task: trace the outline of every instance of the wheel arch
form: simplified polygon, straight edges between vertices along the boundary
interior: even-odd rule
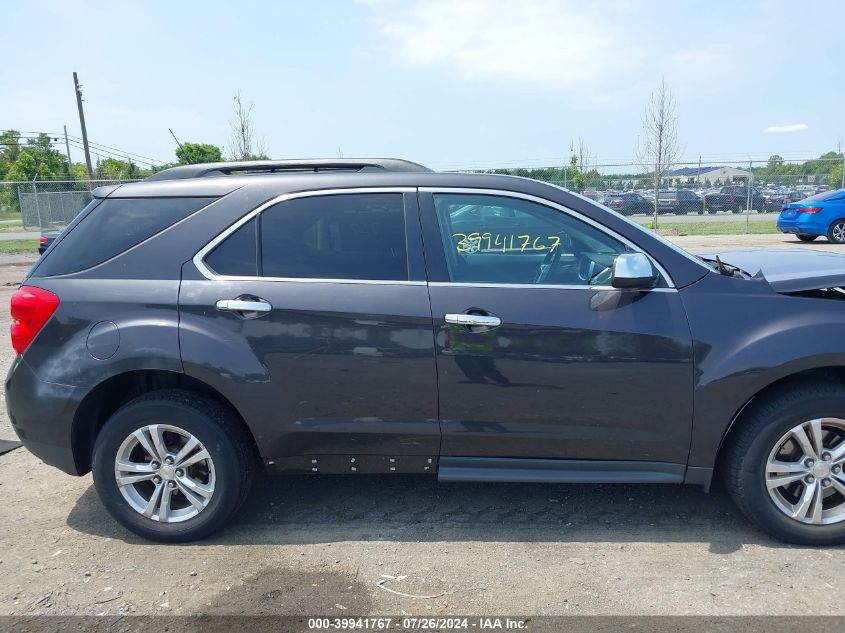
[[[96,437],[109,417],[122,406],[138,396],[161,390],[176,388],[203,394],[230,410],[242,426],[251,441],[255,458],[259,460],[259,454],[254,435],[242,415],[232,403],[216,389],[201,380],[179,372],[155,369],[145,369],[126,372],[114,375],[102,381],[87,393],[76,410],[71,429],[71,440],[74,459],[79,474],[87,474],[91,469],[91,457]]]
[[[825,235],[829,240],[833,242],[831,236],[834,225],[841,222],[845,222],[845,216],[841,215],[837,215],[839,216],[834,216],[834,219],[829,222],[826,230]]]
[[[781,377],[764,386],[742,404],[736,412],[722,434],[715,456],[715,470],[718,471],[725,453],[725,448],[730,445],[731,438],[742,426],[743,420],[772,394],[782,390],[795,388],[803,384],[826,382],[832,382],[845,387],[845,366],[823,366],[803,370]]]

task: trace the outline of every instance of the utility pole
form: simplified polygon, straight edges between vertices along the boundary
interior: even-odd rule
[[[845,189],[845,155],[842,151],[842,140],[840,137],[838,144],[838,149],[840,154],[843,154],[843,168],[840,186],[841,189]]]
[[[64,137],[68,162],[68,173],[71,177],[73,173],[72,170],[72,161],[70,152],[67,132],[66,125],[64,125]]]
[[[746,212],[746,233],[748,233],[750,228],[749,224],[750,220],[750,212],[752,204],[752,196],[753,174],[753,163],[751,159],[749,159],[749,170],[747,199]]]
[[[87,135],[87,131],[84,116],[82,101],[82,95],[80,85],[78,81],[77,73],[74,70],[73,74],[77,104],[78,108],[81,129],[85,158],[89,179],[93,179],[93,172]]]

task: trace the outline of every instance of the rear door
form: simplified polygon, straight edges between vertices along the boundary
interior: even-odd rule
[[[432,470],[439,446],[435,362],[430,307],[425,277],[415,190],[389,188],[289,195],[265,204],[204,248],[185,269],[180,296],[180,340],[185,371],[222,390],[227,390],[252,427],[264,458],[280,469],[313,472],[421,472]]]
[[[635,248],[617,235],[561,206],[507,192],[433,189],[420,194],[436,341],[442,438],[441,465],[451,457],[542,458],[577,460],[633,460],[681,465],[686,462],[691,430],[693,375],[691,336],[678,293],[665,276],[659,287],[649,291],[623,291],[610,288],[610,267],[618,254]],[[671,471],[681,477],[682,465]]]

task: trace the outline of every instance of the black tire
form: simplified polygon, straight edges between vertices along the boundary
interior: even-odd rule
[[[845,244],[845,218],[840,218],[830,224],[827,234],[828,241],[835,244]],[[838,233],[842,237],[835,237]],[[841,234],[837,229],[842,229]]]
[[[735,214],[739,214],[743,212],[744,211],[743,207],[744,205],[737,203],[731,211]]]
[[[92,457],[92,471],[96,490],[105,507],[116,520],[134,533],[153,541],[172,542],[192,541],[204,538],[223,527],[239,509],[248,495],[257,461],[253,443],[232,412],[215,401],[195,392],[174,389],[157,391],[139,397],[126,404],[110,417],[97,436]],[[201,442],[212,458],[216,480],[213,493],[206,507],[195,516],[181,522],[167,523],[147,518],[131,507],[121,493],[115,477],[115,460],[121,445],[134,431],[157,422],[166,422],[189,433]]]
[[[782,436],[792,428],[804,421],[823,417],[845,418],[845,386],[834,383],[808,381],[783,390],[754,403],[738,422],[739,426],[728,438],[722,462],[722,476],[728,492],[742,512],[757,526],[774,537],[785,542],[806,545],[839,545],[845,543],[845,521],[828,525],[813,525],[802,523],[789,517],[778,508],[769,496],[765,481],[765,466],[770,452]]]
[[[811,242],[815,240],[818,236],[817,235],[801,234],[797,234],[797,236],[796,236],[800,241],[805,242]]]

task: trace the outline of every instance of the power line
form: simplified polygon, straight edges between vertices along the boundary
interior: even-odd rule
[[[99,147],[117,152],[123,155],[129,155],[155,162],[149,164],[161,164],[165,162],[152,157],[139,154],[103,144],[97,143],[93,141],[89,141],[89,145]],[[79,141],[81,139],[71,134],[70,137]]]
[[[127,162],[139,163],[144,165],[157,166],[162,163],[156,163],[148,161],[116,151],[107,150],[89,143],[89,145],[93,154],[99,157],[113,158]],[[69,137],[69,143],[74,147],[80,149],[82,148],[79,140]]]
[[[91,153],[95,155],[98,159],[104,158],[108,159],[109,158],[131,163],[141,163],[145,165],[156,166],[152,163],[149,163],[128,157],[124,155],[95,147],[91,147]],[[69,139],[69,143],[75,148],[80,149],[84,149],[83,145],[80,142],[73,139]]]
[[[161,160],[148,156],[142,155],[104,144],[88,140],[89,147],[99,147],[103,153],[110,153],[125,158],[130,156],[141,160],[137,161],[145,164],[154,165],[164,164],[168,161]],[[23,132],[15,130],[2,130],[0,133],[15,131],[19,136],[19,140],[38,140],[39,136],[42,132]],[[64,135],[62,132],[58,134],[45,132],[43,133],[51,138],[51,144],[59,144]],[[85,144],[81,137],[68,133],[68,138],[72,141]],[[17,145],[26,146],[22,142]],[[3,143],[6,145],[14,145],[10,143]]]

